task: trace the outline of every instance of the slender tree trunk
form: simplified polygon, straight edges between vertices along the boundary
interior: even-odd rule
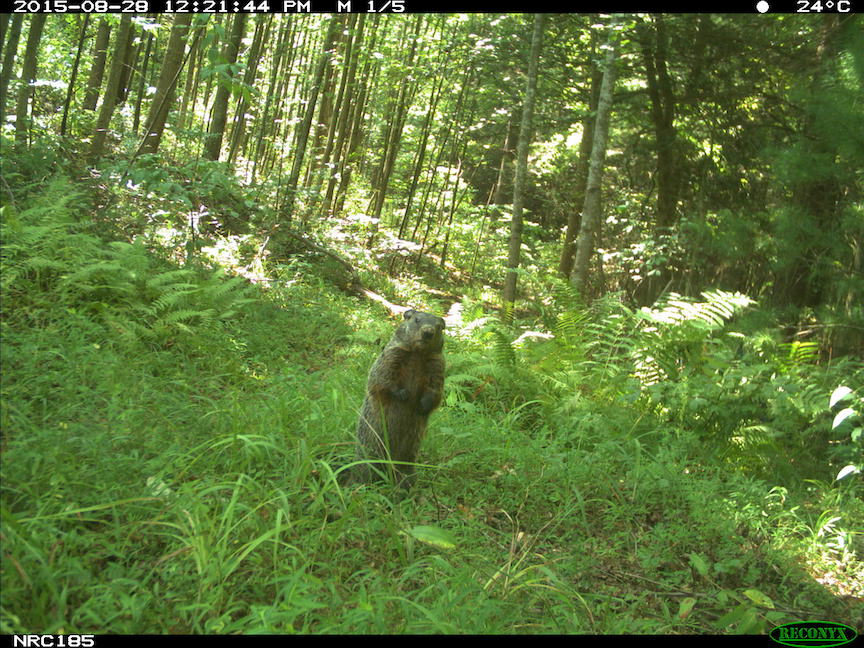
[[[257,19],[252,45],[247,58],[248,63],[243,80],[244,87],[255,87],[255,81],[260,60],[262,47],[269,37],[273,16],[269,15],[265,20]],[[242,93],[239,99],[235,110],[229,145],[228,160],[233,164],[246,134],[246,127],[248,104],[246,94]]]
[[[410,239],[416,241],[418,232],[423,222],[430,196],[436,182],[437,171],[445,157],[447,149],[451,144],[450,140],[453,135],[454,126],[462,122],[463,101],[468,85],[466,75],[466,82],[462,84],[451,118],[447,120],[447,125],[441,137],[437,138],[440,142],[435,158],[428,171],[426,184],[422,196],[415,225],[412,231]],[[445,188],[449,177],[449,166],[448,174],[443,183]]]
[[[5,124],[6,112],[6,105],[8,94],[8,90],[13,74],[13,70],[21,33],[23,22],[23,14],[15,14],[12,19],[3,57],[2,71],[0,71],[0,125]]]
[[[6,35],[9,23],[12,17],[9,13],[0,14],[0,54],[2,54],[3,49],[5,45],[6,39]]]
[[[507,123],[504,142],[501,151],[501,158],[491,200],[495,204],[505,204],[507,200],[505,189],[508,163],[514,157],[514,152],[512,148],[513,130],[513,125],[515,114],[511,113]]]
[[[305,155],[306,148],[311,128],[319,93],[324,77],[326,68],[332,55],[332,49],[337,31],[341,23],[338,17],[332,16],[329,21],[322,51],[318,62],[303,121],[299,128],[298,138],[291,172],[286,186],[286,204],[282,210],[286,222],[290,222],[293,216],[298,184]]]
[[[356,73],[357,50],[358,46],[355,40],[357,14],[350,18],[347,29],[348,33],[341,65],[345,69],[340,79],[335,105],[335,115],[331,115],[324,151],[316,164],[317,168],[315,175],[312,192],[313,200],[316,204],[319,200],[321,187],[325,177],[333,177],[332,169],[336,166],[330,161],[337,157],[344,143],[347,120],[350,110],[350,87],[353,83],[353,78]],[[329,204],[326,199],[321,204],[322,208]]]
[[[83,109],[92,111],[96,109],[97,104],[104,74],[111,29],[110,23],[104,18],[100,18],[96,38],[93,49],[93,64],[90,70],[87,83],[87,89],[83,103]]]
[[[517,275],[515,269],[519,267],[522,238],[522,213],[527,170],[528,152],[533,130],[533,117],[536,95],[538,68],[543,36],[544,14],[535,14],[531,48],[517,149],[517,155],[514,185],[514,195],[507,266],[508,270],[505,279],[503,296],[505,319],[511,319],[516,296]]]
[[[331,212],[335,214],[341,212],[353,171],[358,162],[360,144],[364,136],[363,121],[366,112],[367,102],[371,91],[371,87],[377,85],[379,66],[373,63],[372,57],[367,57],[360,76],[362,80],[356,94],[351,114],[348,119],[349,129],[340,162],[338,183],[335,189],[331,208]],[[372,33],[367,51],[373,51],[375,47],[379,33],[379,23],[377,16],[371,22],[370,29]]]
[[[356,90],[356,75],[363,41],[365,26],[365,14],[360,14],[356,17],[353,27],[354,36],[350,42],[350,61],[345,80],[336,130],[337,134],[333,152],[333,158],[332,171],[327,174],[328,180],[326,194],[322,202],[322,209],[329,210],[332,206],[333,195],[337,185],[339,173],[334,171],[343,167],[346,143],[349,139],[351,122],[350,118],[355,107],[351,103],[357,99],[358,94]]]
[[[76,49],[76,53],[72,68],[66,95],[61,123],[60,132],[61,137],[65,136],[67,126],[68,116],[74,96],[74,90],[85,37],[90,17],[87,13],[83,20],[80,34]]]
[[[213,161],[218,161],[227,122],[228,106],[231,90],[229,80],[235,75],[230,71],[226,74],[226,78],[220,79],[214,101],[212,116],[205,145],[204,158]],[[223,58],[226,63],[233,66],[237,59],[245,27],[246,14],[235,14],[232,29],[225,46]]]
[[[117,94],[117,89],[120,83],[123,67],[131,33],[132,23],[130,14],[123,14],[117,31],[114,52],[108,78],[107,84],[97,118],[89,155],[91,159],[98,158],[102,153],[110,121],[114,111]]]
[[[265,97],[265,101],[261,116],[257,121],[256,135],[253,140],[255,144],[255,151],[253,157],[251,182],[254,184],[267,150],[268,139],[274,138],[278,133],[278,125],[272,124],[272,116],[273,104],[279,102],[281,98],[281,87],[282,81],[278,76],[284,57],[290,29],[283,26],[279,31],[278,42],[275,48],[271,64],[270,74]]]
[[[461,148],[461,152],[458,156],[456,177],[453,184],[451,205],[447,219],[445,234],[445,238],[443,244],[439,264],[441,268],[445,267],[448,253],[453,220],[458,209],[461,205],[464,199],[465,191],[460,194],[459,189],[459,183],[462,176],[462,161],[465,157],[468,143],[468,139],[466,135]],[[476,166],[469,175],[465,182],[466,186],[471,184],[474,172],[476,172]]]
[[[334,104],[336,89],[337,70],[344,67],[344,61],[339,61],[337,54],[340,49],[344,50],[343,42],[345,29],[349,16],[344,15],[339,17],[340,24],[333,41],[331,58],[335,58],[336,63],[326,66],[324,78],[319,93],[319,103],[317,119],[313,121],[312,132],[312,143],[309,147],[309,161],[303,182],[305,187],[311,187],[317,178],[316,171],[320,170],[324,163],[326,143],[322,145],[330,133],[333,122]],[[346,78],[343,73],[342,79]]]
[[[428,140],[431,130],[434,115],[441,95],[446,73],[442,70],[430,96],[430,103],[423,126],[411,180],[406,201],[405,210],[400,225],[398,237],[404,238],[410,218],[412,203],[423,172]]]
[[[188,30],[192,19],[192,14],[178,12],[175,16],[155,93],[152,99],[149,112],[145,122],[145,134],[137,153],[154,153],[158,150],[169,112],[172,106],[178,79],[185,60],[184,56]]]
[[[261,162],[261,173],[267,174],[272,171],[277,159],[279,162],[279,175],[284,165],[284,152],[287,146],[290,131],[288,119],[288,112],[294,108],[289,106],[292,87],[296,87],[297,83],[292,83],[292,71],[299,52],[302,53],[304,45],[298,45],[298,36],[302,44],[307,39],[309,30],[305,28],[309,16],[291,17],[289,24],[282,28],[289,30],[290,34],[286,39],[284,52],[282,56],[281,65],[277,74],[278,84],[275,91],[271,91],[273,98],[273,108],[268,119],[267,130],[272,132],[270,145],[266,147]]]
[[[585,293],[586,278],[591,256],[594,250],[594,235],[599,225],[601,213],[601,196],[602,176],[605,160],[615,78],[615,68],[617,39],[613,22],[604,62],[603,77],[601,85],[590,164],[577,249],[571,283],[581,294]]]
[[[148,86],[147,80],[151,57],[154,41],[154,37],[152,33],[147,35],[147,42],[144,49],[143,60],[140,66],[140,72],[138,75],[138,89],[136,95],[132,129],[133,134],[138,135],[142,111],[142,107]]]
[[[394,110],[387,119],[388,127],[385,138],[384,151],[380,164],[375,173],[373,184],[373,194],[369,207],[370,215],[376,219],[380,219],[391,175],[400,146],[404,125],[411,99],[416,91],[416,82],[409,84],[407,78],[402,78],[398,91]],[[405,66],[406,71],[413,67],[420,31],[426,17],[418,15],[410,49]],[[377,226],[366,245],[371,246],[377,233]]]
[[[573,190],[574,204],[583,207],[591,153],[593,144],[596,115],[602,78],[602,74],[599,68],[592,64],[592,73],[589,106],[589,111],[583,120],[582,139],[580,143],[579,156],[575,173],[576,178]],[[565,238],[559,262],[559,272],[564,279],[570,276],[573,266],[576,239],[579,233],[582,213],[580,209],[572,209],[569,215]],[[594,51],[592,46],[592,61]]]
[[[38,51],[47,15],[43,14],[35,14],[31,18],[21,78],[22,85],[19,91],[16,112],[16,143],[26,143],[29,134],[30,118],[30,104],[33,94],[33,83],[36,77],[38,58]]]
[[[677,222],[677,207],[679,183],[678,173],[679,163],[676,152],[676,130],[674,126],[675,102],[670,78],[667,69],[667,38],[663,16],[658,14],[653,19],[655,25],[653,30],[644,29],[642,37],[642,54],[645,67],[648,92],[651,102],[651,117],[654,129],[657,155],[657,226],[661,228],[672,228]]]
[[[213,69],[212,62],[219,63],[222,56],[221,51],[224,47],[225,33],[230,25],[230,16],[226,14],[215,14],[212,32],[215,38],[209,39],[209,46],[201,54],[202,66],[205,60],[211,63],[206,66],[209,73],[203,80],[204,84],[202,92],[194,94],[193,113],[198,102],[202,105],[202,111],[206,114],[201,117],[201,130],[206,131],[209,126],[213,105],[213,85],[219,81],[219,76]],[[205,131],[202,143],[205,147],[208,137]],[[215,36],[221,32],[221,40]]]
[[[117,89],[115,104],[115,108],[124,104],[127,100],[136,60],[138,54],[139,46],[136,42],[135,33],[135,23],[133,23],[130,33],[124,59],[122,64],[120,80]]]
[[[190,99],[194,113],[195,97],[195,92],[197,89],[197,83],[199,66],[199,57],[201,50],[201,36],[206,28],[202,26],[199,32],[193,40],[188,56],[189,63],[185,67],[186,71],[184,89],[181,96],[182,97],[180,109],[175,121],[177,130],[181,130],[187,128]]]
[[[675,111],[675,99],[667,67],[667,50],[668,40],[663,16],[658,14],[650,18],[653,26],[643,22],[638,30],[643,62],[645,68],[647,89],[650,100],[650,117],[654,132],[656,156],[656,184],[657,196],[656,203],[655,236],[667,235],[678,223],[678,197],[681,184],[680,171],[682,164],[678,151],[676,130],[674,125]],[[638,286],[635,296],[639,303],[648,304],[653,303],[662,291],[670,285],[672,275],[666,263],[662,264],[656,273],[642,281]],[[693,47],[697,46],[699,38],[695,37]]]

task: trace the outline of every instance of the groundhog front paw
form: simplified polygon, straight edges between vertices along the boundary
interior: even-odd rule
[[[410,393],[408,389],[404,388],[396,388],[391,390],[391,393],[394,398],[401,401],[406,401],[409,399]]]
[[[431,392],[426,392],[421,396],[419,406],[420,413],[425,414],[429,413],[438,405],[439,399],[438,394]]]

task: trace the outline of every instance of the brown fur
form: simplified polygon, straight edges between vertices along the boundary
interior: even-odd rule
[[[432,314],[410,310],[404,313],[404,319],[387,345],[372,367],[368,376],[367,391],[357,428],[358,459],[389,459],[395,462],[415,462],[421,442],[425,434],[429,415],[442,401],[445,364],[442,356],[444,320]],[[407,487],[413,482],[414,465],[376,463],[356,465],[354,479],[367,482],[378,471],[393,476],[398,484]]]

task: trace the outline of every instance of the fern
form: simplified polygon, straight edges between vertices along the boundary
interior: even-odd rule
[[[74,194],[66,181],[57,180],[32,205],[17,215],[4,208],[2,224],[3,245],[0,266],[3,292],[21,298],[15,301],[16,312],[26,315],[31,300],[55,302],[67,310],[88,312],[99,317],[125,341],[164,344],[176,336],[198,334],[218,321],[235,315],[254,299],[247,296],[245,280],[238,277],[227,278],[221,269],[205,274],[188,269],[173,268],[152,256],[142,244],[121,241],[105,242],[90,233],[76,217]]]
[[[818,359],[819,351],[819,344],[815,342],[808,342],[794,341],[789,343],[783,343],[779,345],[780,356],[778,359],[780,367],[783,372],[789,372],[801,367],[815,364]]]
[[[699,301],[671,293],[658,300],[653,308],[643,308],[636,314],[642,323],[640,339],[634,352],[635,375],[647,386],[678,377],[683,367],[697,365],[704,360],[704,343],[716,332],[722,329],[729,320],[753,304],[750,298],[740,293],[717,290],[701,293],[705,301]]]

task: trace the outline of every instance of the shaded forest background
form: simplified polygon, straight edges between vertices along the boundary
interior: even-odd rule
[[[0,108],[3,223],[3,464],[13,476],[4,486],[4,632],[98,628],[129,632],[513,632],[754,632],[810,615],[860,624],[861,560],[864,368],[864,27],[856,16],[422,14],[412,15],[2,15],[0,19]],[[440,498],[382,522],[378,499],[346,500],[334,479],[376,341],[390,335],[378,304],[413,306],[448,314],[450,366],[439,441],[430,440]],[[95,469],[91,489],[47,481],[54,465],[91,461],[102,444],[137,464]],[[556,542],[595,534],[599,577]],[[299,537],[322,548],[315,554],[293,553],[293,586],[269,575]],[[552,481],[544,502],[496,503],[498,482],[525,492]],[[508,528],[504,566],[478,565],[490,536]],[[477,616],[452,619],[453,591],[463,591]],[[143,536],[140,562],[128,556],[128,524]],[[54,546],[44,538],[71,532],[87,550]],[[474,547],[461,563],[433,553],[461,544]],[[358,517],[389,540],[377,543],[350,525]],[[655,533],[658,551],[632,549],[632,538]],[[491,486],[476,499],[460,491],[468,479]],[[94,584],[104,569],[122,575],[120,585]],[[591,457],[594,467],[567,464],[574,452]],[[147,609],[167,586],[161,617]],[[211,456],[217,448],[231,448],[237,463]],[[392,564],[404,570],[384,573],[360,566]],[[805,572],[776,577],[790,562]],[[760,555],[762,541],[784,554]]]
[[[861,28],[854,17],[662,15],[626,19],[607,35],[607,22],[590,15],[562,15],[546,21],[534,114],[526,133],[520,133],[526,74],[531,45],[531,18],[521,15],[307,16],[302,15],[160,16],[4,16],[4,62],[0,108],[14,119],[16,142],[45,144],[59,134],[63,156],[88,159],[108,183],[122,180],[131,195],[164,201],[164,225],[185,233],[191,220],[198,231],[274,237],[274,229],[291,227],[325,238],[347,231],[363,240],[374,261],[392,276],[425,262],[460,271],[465,282],[500,285],[510,229],[518,142],[525,139],[530,162],[519,202],[525,224],[519,240],[524,249],[525,291],[547,274],[571,277],[574,241],[579,236],[605,49],[617,39],[617,79],[602,191],[603,219],[594,232],[587,297],[619,292],[635,304],[650,304],[666,289],[689,295],[716,285],[742,292],[774,308],[791,333],[819,339],[825,352],[861,350],[861,250]],[[154,228],[156,215],[129,213],[117,224],[132,231]]]

